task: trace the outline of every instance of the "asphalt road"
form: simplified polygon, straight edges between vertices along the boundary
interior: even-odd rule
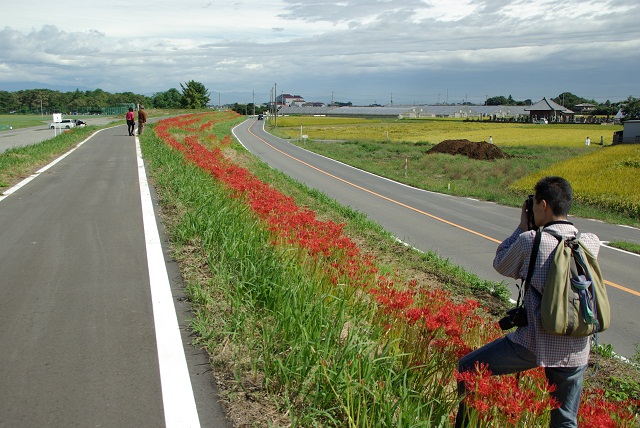
[[[263,122],[251,119],[233,128],[234,135],[251,152],[268,164],[310,187],[318,189],[342,204],[364,213],[405,243],[424,251],[433,251],[485,279],[506,282],[515,298],[516,294],[515,280],[503,277],[492,269],[492,262],[498,244],[512,233],[519,223],[519,209],[501,206],[496,204],[419,190],[365,172],[312,153],[273,136],[264,131]],[[609,330],[599,335],[599,342],[613,345],[615,353],[632,358],[636,344],[640,343],[640,315],[638,309],[640,302],[640,256],[602,246],[599,259],[608,290],[612,311],[612,322]],[[624,240],[640,244],[640,230],[581,218],[569,217],[579,230],[596,233],[602,241]]]
[[[49,139],[60,133],[60,130],[53,130],[48,128],[48,125],[44,124],[40,126],[7,130],[0,131],[0,153],[12,148],[22,147],[39,143],[44,140]],[[105,125],[117,119],[112,116],[96,116],[89,119],[82,118],[90,125]]]
[[[125,125],[101,130],[49,168],[40,171],[28,181],[5,192],[0,201],[0,427],[68,427],[83,426],[140,427],[229,427],[219,405],[207,357],[204,352],[192,347],[187,326],[189,307],[183,300],[180,275],[175,263],[163,253],[164,238],[155,218],[153,192],[147,185],[145,171],[134,137],[128,137]]]

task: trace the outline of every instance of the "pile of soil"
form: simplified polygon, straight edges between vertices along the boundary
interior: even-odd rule
[[[427,154],[440,153],[455,155],[463,155],[475,160],[490,160],[508,158],[509,156],[503,152],[496,146],[483,141],[484,142],[474,142],[464,139],[462,140],[445,140],[435,146],[426,152]]]

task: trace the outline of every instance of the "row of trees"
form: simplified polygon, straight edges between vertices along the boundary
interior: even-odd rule
[[[634,119],[640,119],[640,108],[638,104],[640,100],[630,96],[627,100],[615,103],[611,103],[608,99],[605,103],[599,103],[594,100],[583,98],[569,92],[564,92],[551,100],[573,111],[579,110],[578,106],[581,104],[591,104],[595,107],[588,113],[592,115],[600,115],[615,116],[620,109],[625,115],[625,120]],[[491,97],[486,99],[485,105],[533,105],[532,99],[521,101],[514,100],[510,94],[508,97],[500,96]]]
[[[110,107],[137,104],[143,104],[150,108],[170,109],[175,108],[187,108],[198,109],[207,107],[210,100],[210,93],[202,83],[192,80],[180,85],[181,91],[175,88],[156,93],[150,97],[130,92],[112,94],[102,90],[62,92],[46,89],[23,90],[14,92],[0,91],[0,114],[17,113],[49,114],[59,112],[65,113],[72,112],[93,114],[102,113]],[[602,103],[580,97],[569,92],[564,92],[551,100],[574,111],[577,105],[587,103],[596,106],[588,114],[614,116],[620,109],[625,114],[625,120],[640,119],[640,99],[631,96],[625,101],[612,103],[608,100]],[[498,96],[487,98],[485,105],[531,105],[533,100],[516,101],[510,94],[508,97]],[[231,109],[243,114],[261,113],[266,109],[266,105],[241,104],[235,103]],[[340,103],[345,106],[352,103]]]
[[[111,107],[135,104],[142,104],[150,108],[206,108],[210,100],[209,92],[201,82],[190,81],[180,85],[182,92],[174,88],[164,92],[156,93],[151,97],[131,92],[127,92],[111,94],[102,90],[61,92],[48,89],[38,89],[22,90],[14,92],[0,91],[0,114],[14,113],[33,114],[43,114],[76,112],[80,114],[99,114]]]

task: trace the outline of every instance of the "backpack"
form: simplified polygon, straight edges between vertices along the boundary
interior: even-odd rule
[[[558,239],[558,244],[552,256],[552,260],[542,296],[541,307],[541,318],[543,326],[547,332],[557,335],[579,337],[589,336],[595,333],[605,331],[610,325],[610,307],[606,289],[599,265],[596,258],[579,240],[580,233],[574,238],[565,238],[555,232],[543,229],[537,232],[532,253],[532,261],[537,254],[542,233],[546,232]]]

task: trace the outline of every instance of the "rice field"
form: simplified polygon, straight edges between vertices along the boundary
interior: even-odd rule
[[[601,136],[605,145],[611,144],[614,132],[622,129],[621,125],[562,124],[542,125],[519,123],[501,123],[438,119],[375,119],[355,118],[299,117],[278,117],[276,133],[286,138],[298,138],[302,135],[308,135],[308,139],[321,140],[398,141],[411,142],[428,142],[436,144],[449,139],[467,139],[471,141],[488,141],[491,135],[494,144],[501,146],[564,146],[575,147],[584,145],[587,136],[593,144],[599,143]]]

